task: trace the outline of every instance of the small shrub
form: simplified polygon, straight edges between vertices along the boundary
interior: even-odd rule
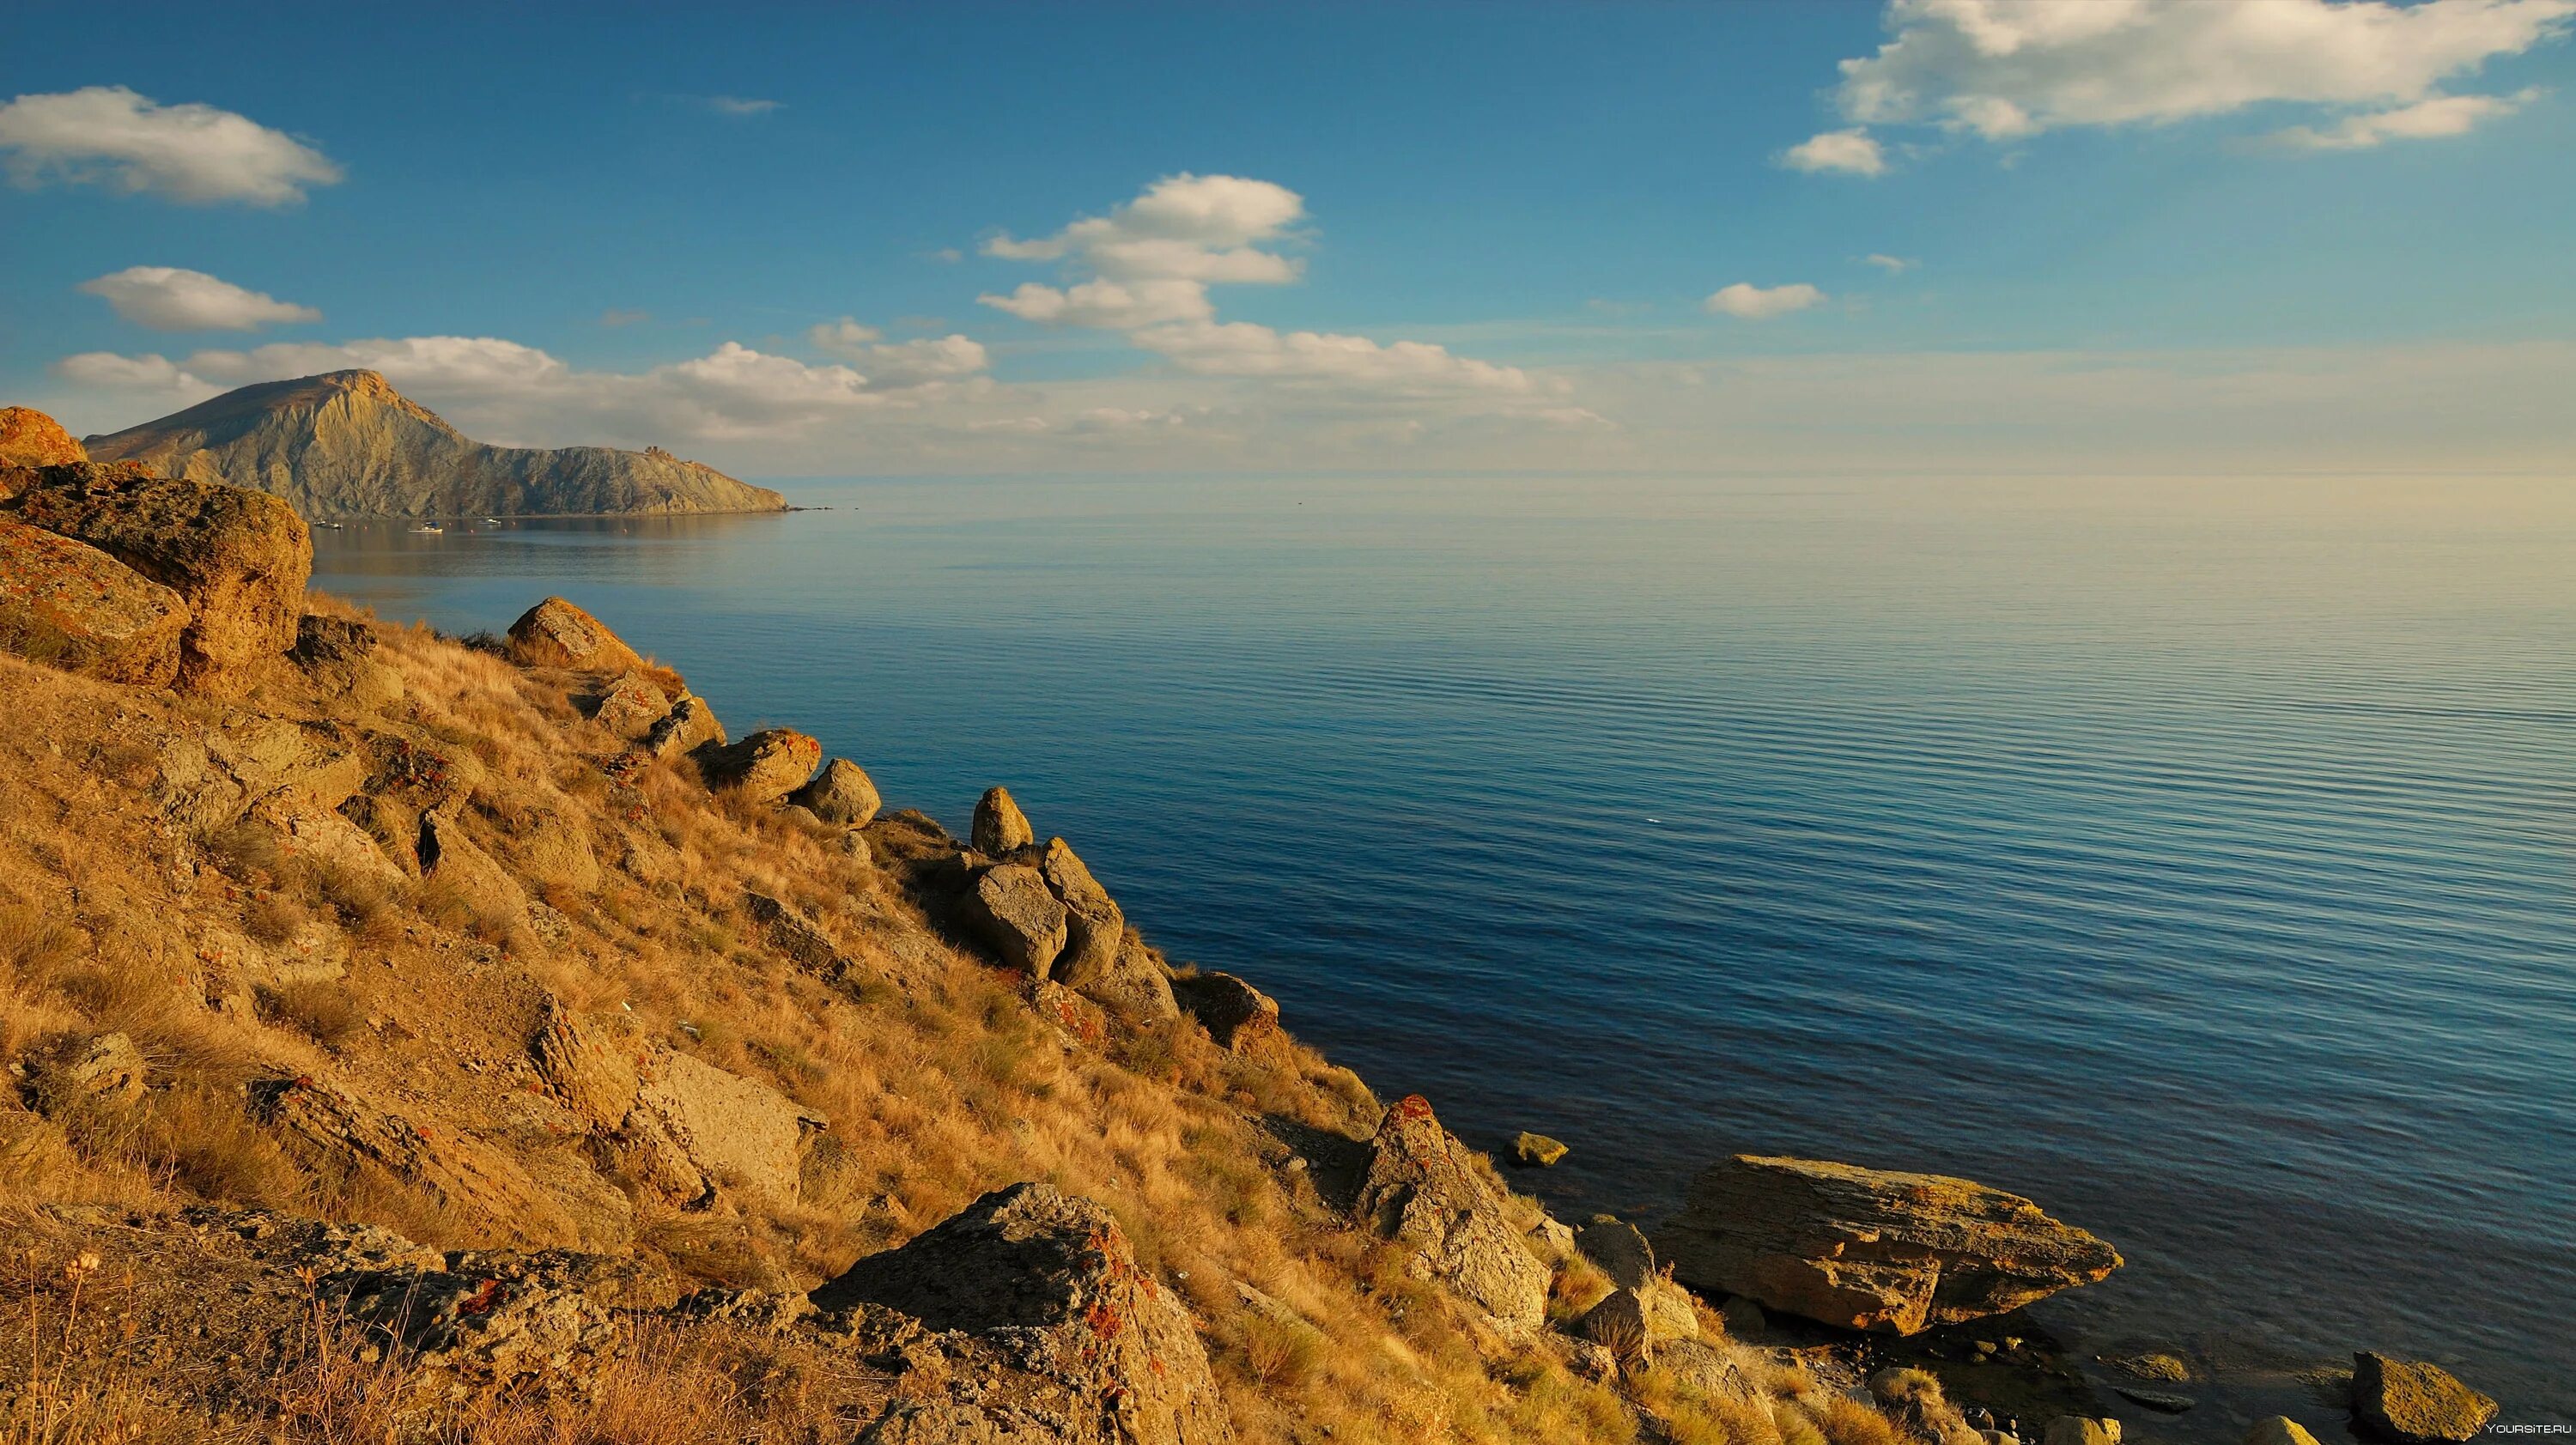
[[[1246,1322],[1244,1348],[1247,1365],[1255,1379],[1266,1387],[1294,1389],[1312,1376],[1325,1357],[1327,1342],[1319,1330],[1300,1321],[1279,1319],[1256,1313]]]
[[[293,1026],[326,1047],[337,1049],[362,1027],[362,1008],[343,986],[325,982],[307,982],[260,990],[258,1002],[264,1015],[273,1021]]]
[[[246,932],[257,941],[272,946],[284,945],[298,936],[311,918],[302,905],[284,895],[270,894],[256,899],[243,911],[243,924]]]

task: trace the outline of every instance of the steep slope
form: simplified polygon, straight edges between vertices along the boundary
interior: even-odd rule
[[[451,517],[493,515],[672,514],[784,510],[784,497],[655,448],[640,453],[603,447],[505,448],[474,441],[370,371],[352,370],[241,388],[159,420],[86,441],[90,456],[103,462],[135,461],[168,475],[259,490],[282,496],[307,518],[354,516]]]

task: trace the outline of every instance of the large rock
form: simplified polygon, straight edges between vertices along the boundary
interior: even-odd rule
[[[521,615],[508,630],[505,653],[520,666],[557,668],[611,674],[644,670],[644,660],[595,617],[561,597],[548,597]]]
[[[728,742],[726,732],[707,702],[701,697],[690,695],[681,698],[648,730],[643,742],[644,749],[654,757],[669,758],[687,754],[705,746],[722,747]]]
[[[640,741],[671,709],[672,699],[659,684],[639,670],[629,670],[605,681],[591,701],[591,720],[617,737]]]
[[[1221,972],[1209,972],[1171,981],[1170,986],[1179,1007],[1197,1019],[1220,1046],[1239,1052],[1279,1033],[1279,1008],[1276,1001],[1239,977]]]
[[[798,1105],[767,1086],[680,1053],[670,1053],[640,1087],[637,1106],[654,1117],[695,1164],[717,1183],[788,1204],[797,1200],[803,1155],[808,1142],[828,1124],[823,1116]]]
[[[1428,1101],[1413,1094],[1388,1109],[1372,1142],[1370,1159],[1352,1209],[1358,1221],[1414,1248],[1409,1267],[1419,1276],[1438,1281],[1511,1333],[1533,1332],[1542,1321],[1551,1271],[1527,1248],[1508,1215],[1503,1194],[1473,1165],[1471,1153],[1439,1124]]]
[[[0,519],[0,649],[43,663],[117,683],[151,687],[168,686],[179,673],[181,637],[191,616],[176,592],[143,577],[113,557],[84,543],[21,523]]]
[[[178,594],[191,615],[181,635],[180,684],[212,693],[234,690],[252,666],[279,657],[293,647],[313,555],[309,532],[290,506],[275,496],[214,484],[138,476],[90,463],[43,469],[40,480],[5,503],[13,519],[89,544]]]
[[[1079,987],[1082,981],[1106,976],[1115,968],[1127,928],[1122,910],[1063,838],[1049,838],[1038,866],[1049,887],[1068,912],[1068,936],[1065,953],[1058,963],[1058,973],[1068,985]]]
[[[818,739],[789,729],[766,729],[728,746],[710,747],[699,753],[702,769],[710,785],[757,803],[777,803],[806,784],[821,761],[822,749]]]
[[[864,1441],[949,1445],[1060,1442],[1064,1445],[1227,1445],[1232,1431],[1192,1317],[1182,1301],[1140,1268],[1123,1233],[1106,1208],[1039,1183],[1023,1183],[991,1193],[900,1248],[867,1257],[813,1292],[814,1304],[830,1312],[887,1311],[928,1331],[948,1366],[913,1388],[900,1388],[885,1414],[859,1437]]]
[[[376,656],[380,646],[372,630],[363,622],[309,613],[298,619],[296,643],[289,656],[324,696],[344,698],[360,710],[377,710],[403,697],[404,685],[400,672]]]
[[[146,1090],[150,1066],[129,1036],[119,1031],[89,1037],[71,1036],[29,1054],[27,1100],[40,1114],[55,1116],[100,1104],[123,1105],[139,1102]]]
[[[880,794],[864,769],[845,759],[833,758],[803,787],[790,795],[790,801],[808,809],[824,823],[852,827],[864,826],[874,819],[881,806]]]
[[[1574,1231],[1575,1249],[1604,1272],[1621,1293],[1633,1295],[1649,1341],[1699,1336],[1698,1315],[1690,1296],[1659,1269],[1649,1242],[1634,1226],[1603,1213]]]
[[[529,1050],[538,1076],[563,1104],[588,1124],[629,1175],[683,1204],[701,1203],[721,1187],[792,1204],[799,1194],[804,1154],[828,1120],[765,1085],[644,1039],[629,1016],[581,1017],[551,1003]]]
[[[1006,788],[995,786],[982,795],[975,808],[969,838],[976,851],[992,857],[1003,857],[1035,843],[1035,836],[1031,825]]]
[[[1003,963],[1044,979],[1063,948],[1069,931],[1066,911],[1049,890],[1039,870],[1022,864],[1001,864],[983,870],[966,900],[967,912]]]
[[[583,1228],[563,1202],[544,1188],[511,1155],[458,1130],[392,1113],[345,1089],[305,1077],[267,1087],[262,1098],[268,1119],[348,1165],[370,1164],[426,1195],[461,1234],[542,1247],[583,1243]]]
[[[1709,1167],[1695,1182],[1680,1218],[1658,1240],[1659,1251],[1687,1285],[1752,1297],[1765,1306],[1843,1328],[1905,1334],[2012,1310],[2068,1287],[2099,1281],[2123,1262],[2109,1243],[2049,1216],[2027,1199],[1956,1177],[1874,1170],[1818,1160],[1741,1155]]]
[[[2352,1403],[2357,1418],[2371,1434],[2401,1445],[2436,1445],[2440,1442],[2467,1442],[2483,1433],[2498,1411],[2497,1401],[2469,1387],[2436,1364],[2406,1361],[2373,1352],[2356,1352]]]
[[[0,467],[40,467],[89,461],[88,455],[79,442],[47,414],[28,407],[0,406]]]

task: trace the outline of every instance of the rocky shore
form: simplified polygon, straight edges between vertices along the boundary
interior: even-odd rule
[[[0,998],[0,1287],[28,1318],[0,1335],[0,1439],[1109,1441],[1670,1441],[1685,1445],[2092,1445],[2208,1434],[2198,1366],[2169,1352],[2124,1357],[2109,1391],[2051,1351],[2021,1310],[2120,1267],[2112,1245],[2003,1189],[1941,1176],[1753,1154],[1712,1162],[1671,1221],[1556,1220],[1410,1095],[1389,1103],[1299,1042],[1255,982],[1167,959],[1066,839],[1043,833],[1005,787],[982,794],[963,840],[919,810],[888,810],[865,766],[788,727],[731,735],[712,702],[571,600],[543,598],[501,635],[458,640],[383,623],[308,592],[310,536],[277,497],[90,461],[46,419],[11,408],[0,428]],[[2225,1433],[2273,1445],[2354,1431],[2401,1445],[2474,1439],[2498,1407],[2434,1365],[2365,1353],[2294,1412]],[[1568,1146],[1524,1134],[1515,1161],[1541,1169]]]

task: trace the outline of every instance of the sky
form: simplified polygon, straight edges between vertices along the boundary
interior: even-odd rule
[[[2576,450],[2576,0],[1893,0],[1883,3],[350,7],[18,3],[0,79],[0,399],[46,408],[80,434],[132,426],[249,382],[368,366],[475,437],[514,445],[659,444],[749,477],[1078,472],[2568,472]]]

